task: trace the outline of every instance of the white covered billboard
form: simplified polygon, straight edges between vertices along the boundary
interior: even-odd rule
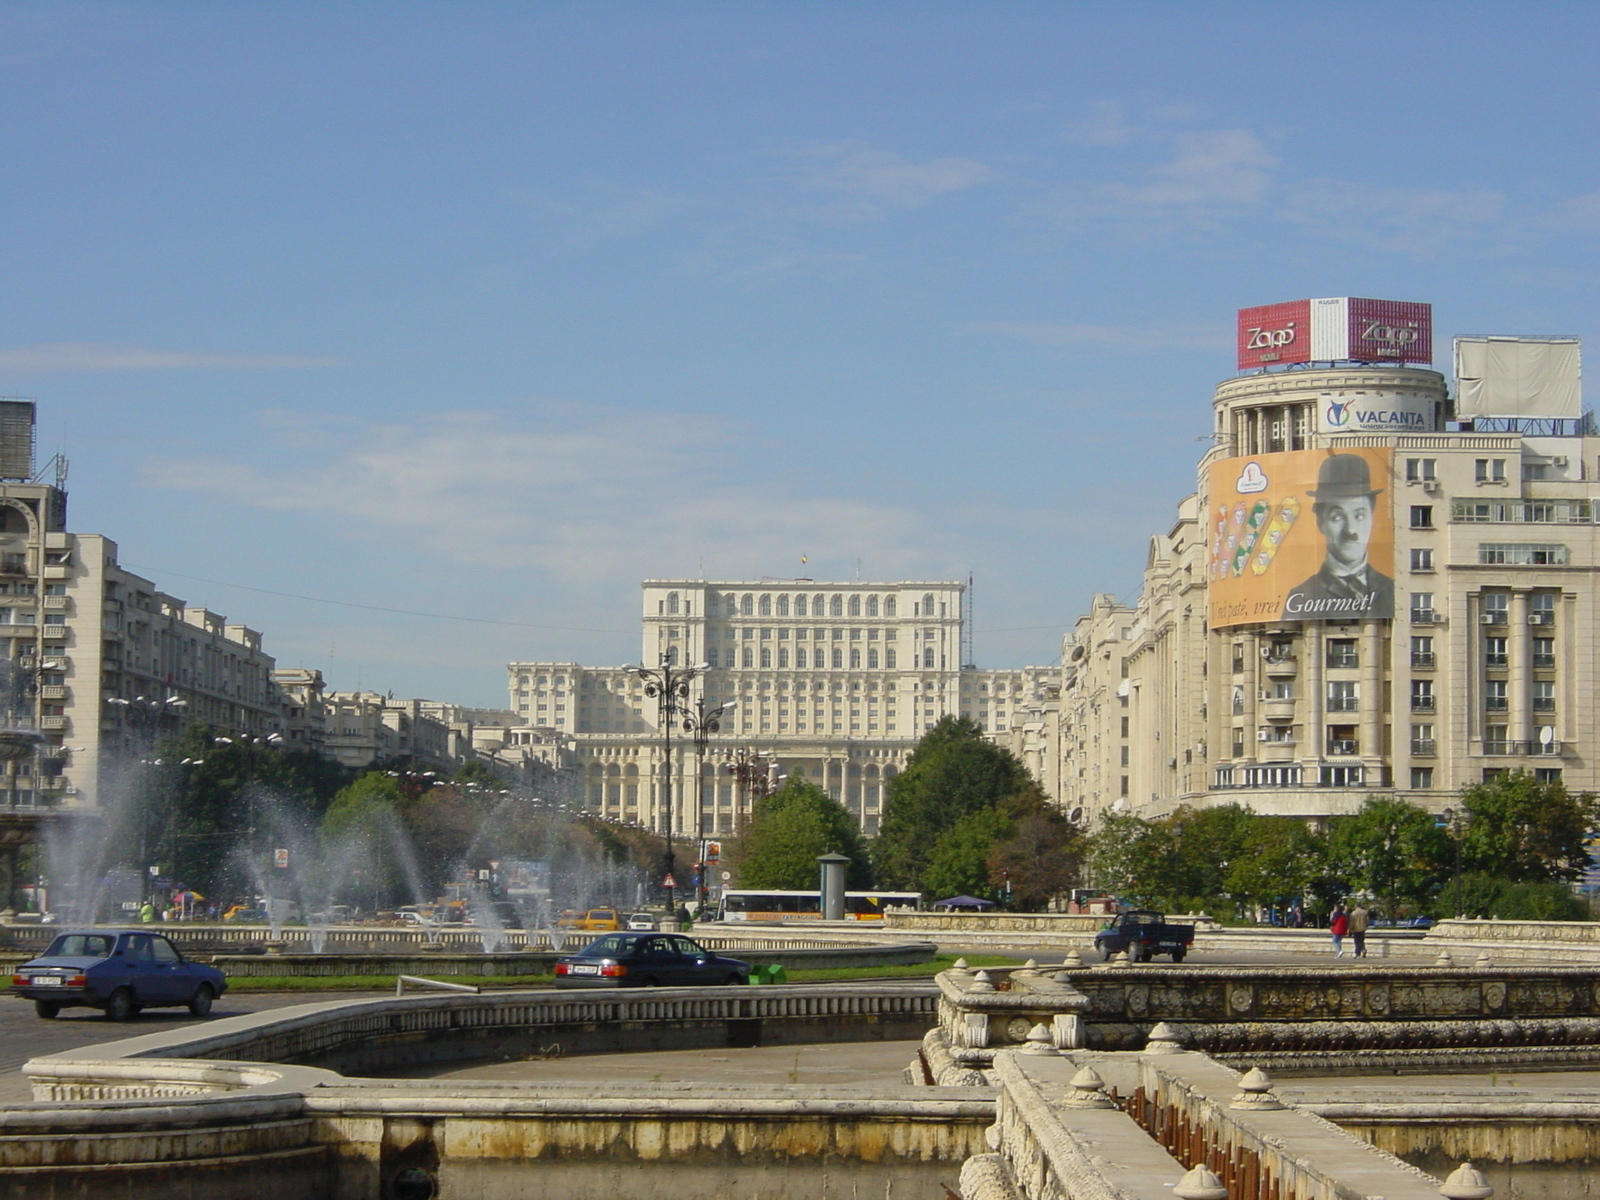
[[[1462,417],[1535,417],[1576,419],[1582,415],[1580,340],[1575,337],[1532,337],[1484,336],[1455,338],[1455,368],[1458,389],[1457,414]]]

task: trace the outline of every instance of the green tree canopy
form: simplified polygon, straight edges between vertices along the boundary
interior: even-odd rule
[[[857,890],[871,885],[871,872],[856,821],[844,806],[829,796],[822,788],[798,775],[790,775],[776,792],[756,802],[744,832],[731,852],[739,888],[812,889],[819,886],[818,856],[837,852],[851,859],[846,886]]]
[[[1015,908],[1026,911],[1044,910],[1050,901],[1066,895],[1082,881],[1087,842],[1082,830],[1053,805],[1036,784],[1032,784],[1000,805],[999,810],[1009,821],[1009,829],[990,846],[986,859],[989,883],[1000,891]]]
[[[1171,885],[1176,873],[1177,842],[1170,826],[1130,815],[1105,814],[1091,839],[1090,876],[1094,885],[1140,906],[1164,906],[1172,896]]]
[[[1598,822],[1596,797],[1590,793],[1572,795],[1560,781],[1542,781],[1530,773],[1519,770],[1464,788],[1461,796],[1465,819],[1460,835],[1464,870],[1486,873],[1514,883],[1576,880],[1591,863],[1585,841]]]
[[[921,740],[902,773],[890,781],[873,857],[880,885],[928,893],[939,890],[926,875],[937,845],[967,815],[995,807],[1031,783],[1027,770],[1014,755],[986,740],[980,727],[970,719],[945,716]]]
[[[1330,859],[1335,871],[1348,879],[1354,890],[1373,896],[1384,911],[1394,913],[1404,906],[1419,908],[1426,904],[1448,875],[1451,852],[1449,836],[1431,813],[1402,800],[1372,795],[1355,815],[1333,819],[1330,832]]]

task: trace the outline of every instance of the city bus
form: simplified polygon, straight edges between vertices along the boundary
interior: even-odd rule
[[[723,921],[777,922],[818,921],[822,919],[820,891],[728,889],[722,893],[716,919]],[[888,907],[921,908],[921,893],[873,890],[869,891],[846,891],[845,896],[845,920],[880,920]]]

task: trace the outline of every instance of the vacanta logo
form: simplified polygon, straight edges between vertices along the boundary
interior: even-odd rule
[[[1351,401],[1329,401],[1325,411],[1324,420],[1327,427],[1336,429],[1347,427],[1350,423],[1350,407]]]

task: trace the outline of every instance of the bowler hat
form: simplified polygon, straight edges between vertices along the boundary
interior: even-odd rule
[[[1322,461],[1319,471],[1318,486],[1311,493],[1318,501],[1362,496],[1373,497],[1383,489],[1374,489],[1370,483],[1369,468],[1366,459],[1356,454],[1343,453],[1331,455]]]

